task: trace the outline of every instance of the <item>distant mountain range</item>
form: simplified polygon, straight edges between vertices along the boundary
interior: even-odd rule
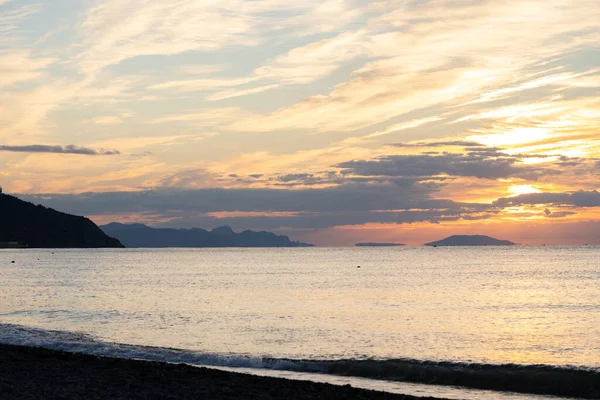
[[[26,246],[32,248],[85,248],[124,247],[118,240],[108,236],[91,221],[85,217],[71,215],[38,205],[23,201],[15,197],[0,193],[0,242],[4,248]]]
[[[126,247],[141,248],[156,248],[179,247],[195,248],[200,247],[308,247],[312,244],[293,241],[286,236],[277,235],[271,232],[259,232],[247,230],[239,233],[234,232],[232,228],[223,226],[210,231],[198,228],[186,229],[153,228],[142,224],[131,224],[111,223],[100,227],[106,234],[118,238]]]
[[[356,243],[355,246],[358,247],[395,247],[404,246],[404,244],[396,243],[381,243],[371,242],[368,242],[364,243]]]
[[[509,246],[516,244],[507,240],[501,240],[493,238],[488,236],[482,235],[453,235],[441,240],[433,242],[427,243],[426,242],[425,246]]]

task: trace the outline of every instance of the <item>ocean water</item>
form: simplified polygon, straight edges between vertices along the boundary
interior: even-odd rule
[[[151,249],[55,250],[0,250],[0,342],[43,346],[85,352],[226,367],[239,367],[312,373],[352,375],[380,379],[372,384],[380,388],[420,366],[442,369],[441,373],[467,367],[510,373],[515,370],[538,374],[544,367],[569,378],[579,373],[591,373],[592,384],[600,375],[600,247],[516,247],[446,248]]]

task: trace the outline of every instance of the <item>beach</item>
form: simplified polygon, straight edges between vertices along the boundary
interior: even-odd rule
[[[248,399],[353,399],[436,400],[431,397],[414,397],[314,382],[255,376],[186,365],[93,356],[24,346],[0,345],[0,399],[107,399]]]

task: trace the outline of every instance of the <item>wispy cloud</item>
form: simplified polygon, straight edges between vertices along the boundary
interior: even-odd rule
[[[186,65],[179,67],[179,71],[184,74],[195,75],[208,75],[222,71],[226,69],[226,65],[220,64],[214,64],[212,65]]]
[[[11,40],[13,32],[19,29],[19,23],[24,19],[39,12],[42,7],[38,4],[30,4],[28,5],[20,6],[13,8],[3,9],[0,15],[0,32],[3,35],[0,39],[3,42]],[[0,7],[9,3],[14,0],[0,0]]]
[[[79,64],[84,70],[93,71],[108,65],[117,64],[126,59],[144,55],[171,55],[193,50],[207,52],[229,47],[252,46],[259,44],[265,31],[284,31],[295,25],[310,27],[314,20],[298,18],[316,10],[316,16],[345,11],[347,1],[329,0],[324,3],[312,0],[297,3],[278,0],[264,0],[249,2],[241,0],[225,0],[218,2],[200,2],[192,0],[163,1],[149,0],[142,0],[135,3],[123,0],[105,0],[89,11],[82,26],[88,48],[81,56]],[[297,16],[286,25],[278,23],[277,13],[293,13]],[[320,28],[324,31],[335,28],[339,24],[331,24]],[[338,8],[331,8],[334,3]]]
[[[349,61],[368,54],[368,36],[365,30],[354,32],[345,32],[330,39],[326,39],[293,49],[285,54],[281,55],[255,70],[252,75],[262,80],[275,80],[283,84],[303,84],[310,83],[327,76]]]
[[[101,117],[96,117],[89,120],[90,123],[101,125],[111,125],[120,124],[124,122],[122,118],[118,116],[99,116]]]
[[[452,141],[440,141],[428,142],[406,143],[399,143],[391,144],[391,146],[405,148],[414,148],[437,147],[451,147],[455,146],[462,147],[478,147],[482,146],[481,144],[473,141],[467,141],[456,140]]]
[[[159,124],[173,122],[187,122],[195,126],[220,126],[218,125],[226,124],[241,118],[246,118],[252,114],[239,108],[232,107],[230,108],[208,108],[194,112],[182,114],[170,115],[149,120],[148,123],[153,124]]]
[[[5,87],[40,77],[48,66],[57,61],[55,58],[34,57],[30,51],[24,50],[0,51],[0,88]]]

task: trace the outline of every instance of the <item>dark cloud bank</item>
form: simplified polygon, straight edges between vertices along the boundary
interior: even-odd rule
[[[489,180],[519,178],[532,181],[565,173],[572,165],[583,166],[585,161],[564,157],[554,161],[541,164],[526,165],[520,162],[529,155],[509,155],[497,148],[485,147],[473,142],[456,141],[432,143],[420,147],[435,147],[453,145],[465,147],[466,153],[432,153],[413,155],[390,155],[370,160],[352,160],[335,165],[336,171],[325,171],[321,174],[299,173],[272,176],[252,175],[246,178],[231,174],[228,178],[238,181],[262,179],[280,187],[276,189],[245,188],[241,189],[208,189],[186,190],[165,187],[135,192],[89,193],[73,195],[21,195],[23,199],[75,214],[86,215],[140,214],[173,220],[169,226],[211,228],[225,223],[237,229],[264,229],[293,228],[314,229],[370,223],[404,223],[427,222],[436,223],[458,220],[480,220],[492,217],[507,207],[523,205],[537,205],[558,206],[568,210],[540,213],[549,218],[562,218],[573,214],[575,208],[600,206],[600,194],[596,191],[583,191],[572,193],[539,193],[499,199],[489,204],[463,203],[434,197],[440,186],[457,177],[467,177]],[[163,179],[164,186],[178,186],[183,181],[190,183],[202,179],[203,171],[186,171],[182,174]],[[263,215],[217,218],[210,213],[241,212],[266,213]],[[329,187],[315,187],[324,184],[333,185]]]
[[[536,193],[519,195],[514,197],[497,199],[493,204],[503,208],[506,207],[526,205],[569,205],[579,207],[596,207],[600,206],[600,192],[595,190],[591,191],[579,191],[571,193]]]
[[[289,190],[285,189],[210,189],[188,190],[158,190],[134,192],[91,193],[75,195],[20,195],[23,199],[80,215],[143,214],[174,218],[173,226],[190,227],[212,227],[227,224],[236,228],[275,229],[283,227],[294,228],[326,228],[334,226],[374,223],[407,223],[424,222],[437,223],[462,219],[474,221],[489,218],[499,213],[502,208],[526,204],[541,204],[565,206],[590,207],[600,206],[600,193],[595,191],[570,193],[541,193],[536,196],[526,195],[500,199],[490,204],[461,203],[450,200],[432,199],[419,187],[407,188],[389,184],[348,184],[339,187],[320,189]],[[252,216],[216,218],[209,213],[234,212],[279,213],[272,216]],[[570,211],[545,214],[550,218],[558,218],[574,214]]]
[[[508,155],[495,148],[475,148],[464,154],[450,153],[445,153],[438,155],[429,154],[411,155],[394,155],[384,156],[374,160],[355,160],[337,164],[344,175],[374,176],[405,177],[415,177],[424,178],[442,175],[461,177],[473,177],[483,179],[518,178],[530,180],[537,180],[541,177],[556,175],[562,173],[560,169],[543,166],[534,166],[518,164],[528,155]]]
[[[0,151],[2,151],[36,153],[49,153],[66,154],[89,155],[117,155],[121,153],[116,150],[105,150],[103,149],[97,150],[85,147],[80,147],[73,145],[59,146],[61,145],[41,145],[37,144],[35,145],[14,146],[0,145]]]

